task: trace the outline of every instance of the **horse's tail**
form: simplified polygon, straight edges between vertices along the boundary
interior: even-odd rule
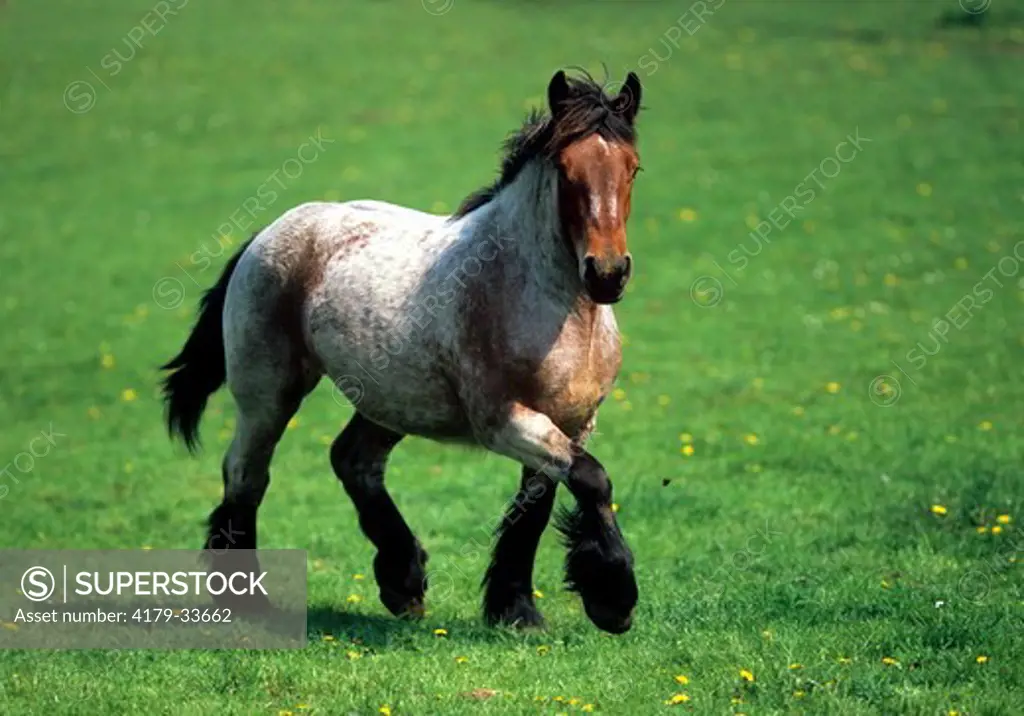
[[[195,325],[179,354],[160,368],[171,372],[162,381],[167,427],[172,438],[176,435],[182,439],[190,452],[195,453],[199,445],[198,426],[209,396],[221,387],[227,378],[222,315],[229,281],[241,257],[252,241],[250,238],[228,262],[218,280],[201,298]]]

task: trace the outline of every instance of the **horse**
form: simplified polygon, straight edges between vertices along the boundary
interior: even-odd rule
[[[638,596],[633,557],[612,510],[612,484],[602,464],[585,449],[600,405],[611,389],[621,366],[621,345],[612,306],[622,298],[633,270],[626,233],[634,181],[640,169],[635,122],[640,107],[641,83],[631,71],[617,93],[610,94],[588,74],[559,71],[548,81],[547,112],[535,109],[506,141],[498,179],[466,198],[452,216],[439,216],[380,201],[314,202],[293,207],[254,235],[227,263],[216,283],[201,298],[195,325],[179,354],[161,367],[167,429],[194,453],[199,449],[199,423],[209,396],[226,383],[237,408],[235,433],[222,465],[223,499],[209,517],[204,554],[231,554],[231,550],[257,550],[257,512],[268,487],[273,450],[304,398],[326,375],[354,406],[355,413],[330,447],[331,467],[355,506],[361,530],[376,548],[373,566],[381,602],[396,617],[424,616],[428,555],[399,512],[383,482],[388,455],[405,435],[479,446],[522,464],[520,487],[498,525],[492,557],[482,583],[484,620],[490,625],[544,626],[533,597],[533,566],[541,534],[552,517],[557,485],[564,483],[575,500],[574,508],[560,510],[554,520],[566,549],[565,586],[578,594],[593,625],[612,634],[629,631]]]

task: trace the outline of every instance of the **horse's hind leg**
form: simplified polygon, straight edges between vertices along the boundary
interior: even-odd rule
[[[384,470],[387,456],[403,436],[380,426],[357,413],[334,442],[330,452],[332,467],[355,505],[362,530],[378,550],[373,565],[382,603],[396,616],[422,617],[427,583],[425,568],[427,555],[407,525],[384,485]]]
[[[543,625],[543,619],[534,602],[532,576],[537,547],[551,515],[556,493],[556,484],[544,474],[523,467],[521,486],[499,525],[492,560],[484,578],[485,589],[484,616],[489,624],[503,623],[522,627]]]
[[[258,564],[254,553],[237,554],[234,550],[257,550],[257,513],[270,481],[269,467],[275,448],[291,418],[298,409],[304,396],[316,383],[314,376],[304,374],[298,363],[270,359],[266,351],[248,351],[245,365],[229,365],[228,382],[237,407],[235,435],[222,464],[224,491],[223,502],[210,514],[205,548],[211,557],[215,569],[258,570]],[[278,356],[286,355],[287,346],[282,342]],[[257,607],[262,606],[254,603],[248,606]]]

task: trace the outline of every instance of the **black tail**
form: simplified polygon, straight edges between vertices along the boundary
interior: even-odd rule
[[[160,368],[171,372],[162,382],[168,430],[172,437],[176,434],[182,438],[190,452],[195,453],[199,445],[198,426],[209,396],[222,386],[226,379],[226,366],[222,327],[222,313],[229,281],[240,258],[253,239],[249,239],[228,262],[217,282],[201,298],[196,323],[183,348],[177,356]]]

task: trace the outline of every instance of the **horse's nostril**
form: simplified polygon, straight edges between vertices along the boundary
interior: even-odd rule
[[[584,260],[584,279],[587,281],[592,281],[597,278],[597,272],[596,261],[593,256],[587,256]]]

